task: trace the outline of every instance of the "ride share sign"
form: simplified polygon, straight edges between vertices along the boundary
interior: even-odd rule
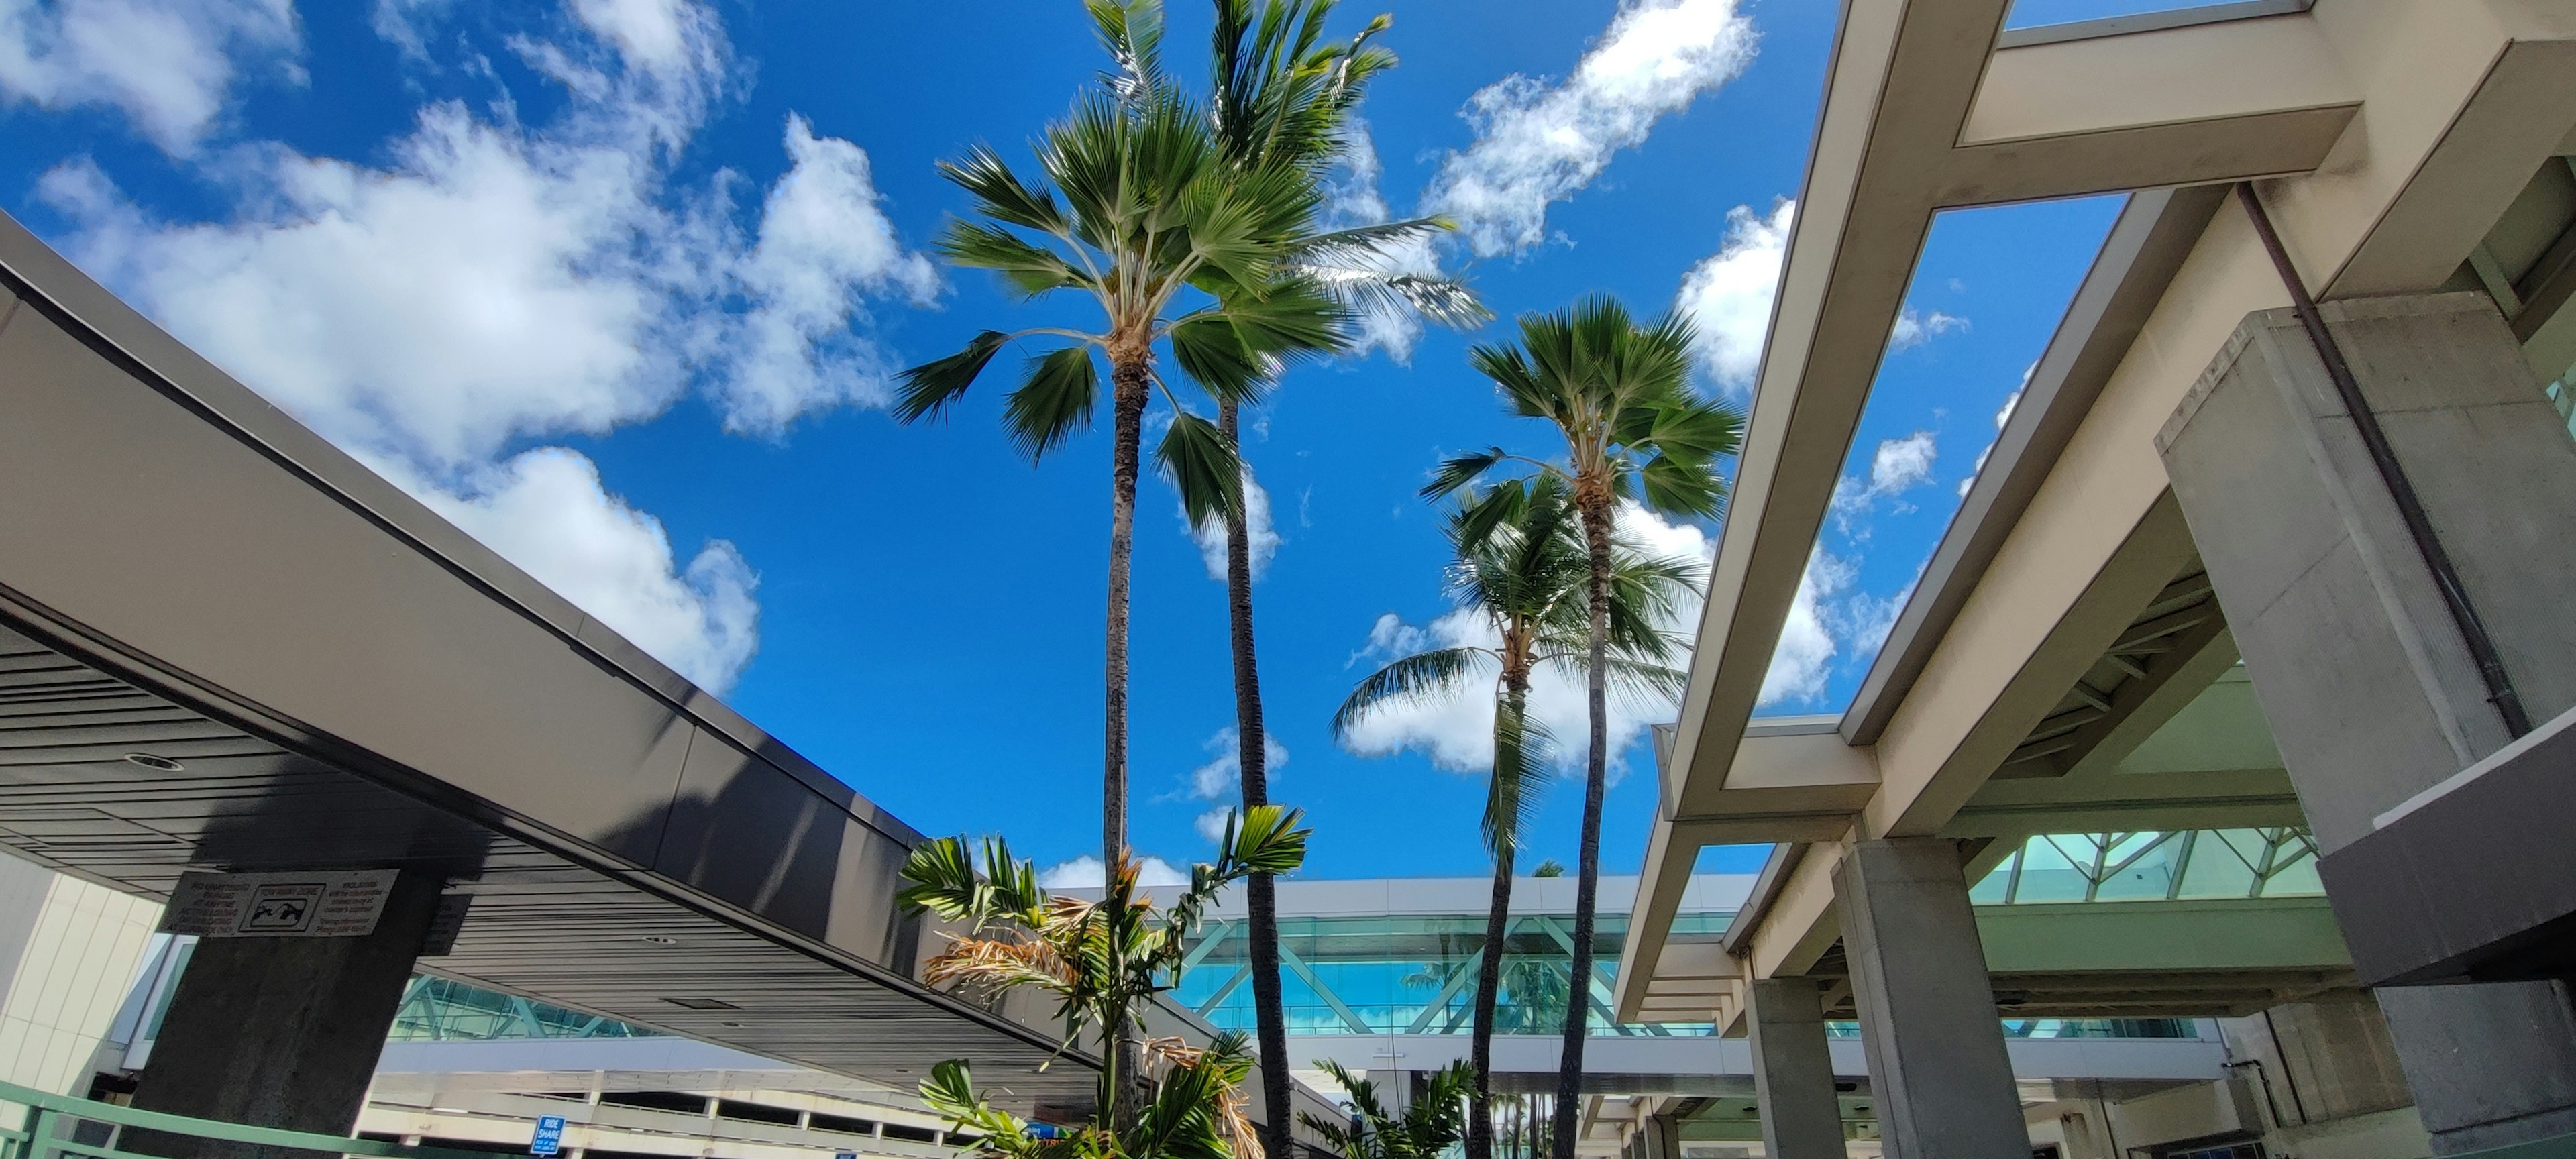
[[[160,932],[206,937],[331,937],[362,936],[373,932],[398,872],[394,870],[234,873],[189,872],[182,875],[164,912]]]

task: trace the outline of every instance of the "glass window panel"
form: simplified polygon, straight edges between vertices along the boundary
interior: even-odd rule
[[[2167,897],[2176,875],[2176,861],[2184,844],[2181,834],[2139,834],[2113,845],[2110,855],[2110,867],[2095,894],[2097,901],[2159,899]]]
[[[2194,899],[2213,898],[2240,898],[2250,896],[2256,881],[2252,863],[2244,854],[2248,837],[2256,838],[2250,843],[2253,857],[2259,859],[2261,847],[2260,839],[2250,830],[2204,831],[2196,836],[2190,858],[2183,869],[2183,882],[2178,897]]]
[[[2295,854],[2296,860],[2279,868],[2264,884],[2260,896],[2271,897],[2321,896],[2325,893],[2317,868],[2317,859],[2302,849]]]
[[[2003,904],[2007,899],[2007,892],[2011,882],[2011,875],[2019,860],[2020,855],[2017,850],[1972,887],[1969,894],[1972,904]]]
[[[2012,900],[2017,904],[2060,902],[2080,902],[2086,899],[2090,882],[2088,865],[2081,869],[2060,848],[2046,837],[2036,837],[2026,843],[2021,855],[2021,874]]]

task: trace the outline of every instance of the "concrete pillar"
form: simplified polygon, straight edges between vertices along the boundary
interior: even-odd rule
[[[1842,1159],[1847,1153],[1818,987],[1813,980],[1802,976],[1757,980],[1749,986],[1746,1013],[1766,1156],[1772,1159]]]
[[[2509,737],[2432,578],[2299,321],[2288,309],[2250,314],[2159,438],[2170,477],[2309,822],[2327,856],[2371,831],[2377,816],[2506,744]],[[2326,303],[2323,312],[2535,723],[2576,707],[2576,624],[2565,598],[2576,567],[2576,449],[2505,323],[2483,295],[2449,294]],[[2576,1027],[2562,982],[2412,988],[2381,993],[2392,1038],[2437,1153],[2445,1154],[2576,1132]],[[2491,879],[2425,881],[2425,887],[2469,891],[2509,888],[2512,866],[2496,865]],[[2347,927],[2365,928],[2372,900],[2340,891],[2333,900]]]
[[[345,937],[207,938],[199,943],[176,989],[132,1102],[142,1109],[255,1126],[344,1135],[353,1130],[402,994],[435,916],[443,883],[439,877],[406,870],[396,878],[372,934]],[[201,1144],[157,1134],[146,1151],[190,1159],[270,1159],[304,1152],[230,1144]]]
[[[1668,1112],[1648,1116],[1640,1122],[1639,1151],[1640,1159],[1682,1159],[1679,1122],[1674,1114]]]
[[[1943,839],[1911,838],[1856,842],[1835,872],[1838,909],[1882,1138],[1893,1159],[2008,1159],[2029,1154],[2029,1140],[1956,844]]]

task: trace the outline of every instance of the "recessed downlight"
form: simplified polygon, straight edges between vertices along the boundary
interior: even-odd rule
[[[648,944],[667,947],[676,946],[680,943],[676,938],[660,935],[643,935],[640,940]]]
[[[124,754],[122,759],[131,764],[158,771],[169,772],[183,771],[184,767],[179,761],[147,753],[135,752]]]
[[[686,1009],[702,1011],[727,1010],[740,1010],[737,1005],[718,999],[703,997],[667,997],[663,1000]]]

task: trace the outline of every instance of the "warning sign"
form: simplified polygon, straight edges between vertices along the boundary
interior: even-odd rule
[[[207,937],[314,937],[359,936],[373,932],[396,874],[394,870],[281,872],[229,874],[194,872],[183,874],[164,913],[161,932]]]

